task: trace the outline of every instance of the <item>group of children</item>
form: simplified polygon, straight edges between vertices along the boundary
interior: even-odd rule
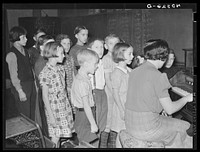
[[[38,123],[42,128],[44,135],[48,137],[59,147],[59,142],[61,138],[71,139],[76,134],[78,140],[87,142],[98,148],[121,148],[119,137],[120,130],[126,129],[125,119],[126,115],[125,113],[129,79],[130,72],[133,71],[129,66],[133,61],[134,57],[134,50],[131,45],[122,41],[119,37],[114,34],[110,34],[106,36],[105,40],[97,38],[88,39],[88,29],[82,25],[75,28],[74,34],[77,39],[76,45],[72,46],[71,40],[67,34],[58,34],[55,39],[41,30],[38,30],[34,36],[35,45],[27,51],[24,47],[27,41],[26,36],[26,30],[22,27],[13,27],[10,31],[9,39],[14,44],[7,54],[6,59],[12,84],[12,91],[14,92],[15,102],[18,108],[19,112],[25,115]],[[135,67],[146,62],[143,58],[139,57]],[[109,51],[104,54],[104,48]],[[151,44],[158,44],[153,41]],[[133,93],[129,90],[131,96]],[[130,100],[132,104],[132,97]]]
[[[58,147],[59,139],[64,137],[68,139],[76,133],[79,141],[85,141],[99,148],[112,148],[116,147],[116,143],[117,135],[120,130],[125,128],[124,117],[124,105],[128,81],[128,75],[131,69],[127,65],[131,63],[133,58],[133,47],[129,44],[122,42],[119,37],[114,34],[108,35],[105,40],[97,38],[88,39],[88,29],[82,25],[75,28],[74,34],[77,39],[77,43],[73,46],[71,40],[67,34],[58,34],[55,39],[40,29],[34,34],[35,45],[26,51],[25,46],[27,41],[26,37],[27,31],[22,27],[18,26],[11,29],[9,35],[13,46],[7,54],[6,59],[8,66],[9,72],[15,93],[16,105],[21,106],[18,109],[19,113],[23,113],[28,117],[37,122],[41,127],[45,136],[49,137]],[[104,55],[104,48],[108,50],[108,54]]]

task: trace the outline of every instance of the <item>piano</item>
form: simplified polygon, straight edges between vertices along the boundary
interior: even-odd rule
[[[194,85],[193,76],[191,74],[184,70],[180,70],[182,71],[178,71],[173,77],[172,76],[169,80],[172,86],[172,87],[169,91],[170,96],[173,102],[179,99],[184,96],[185,96],[190,93],[193,93],[193,97],[194,101],[186,104],[181,110],[174,114],[176,116],[178,114],[182,116],[183,118],[191,123],[193,123],[193,121],[196,115],[196,104],[195,93],[193,91],[193,83]]]

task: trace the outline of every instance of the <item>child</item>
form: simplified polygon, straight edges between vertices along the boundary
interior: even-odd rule
[[[74,79],[72,86],[71,95],[72,99],[72,103],[76,108],[75,120],[74,125],[79,141],[83,141],[87,142],[91,144],[95,144],[97,142],[95,142],[98,137],[95,133],[99,130],[95,121],[95,104],[93,99],[92,90],[92,86],[90,80],[89,74],[94,74],[96,69],[97,69],[99,58],[97,53],[88,49],[82,49],[77,55],[77,59],[80,66],[80,69],[79,69],[77,74]]]
[[[84,45],[86,44],[88,37],[88,29],[84,26],[77,26],[74,31],[74,34],[77,40],[76,44],[70,49],[69,55],[71,55],[73,57],[75,66],[76,68],[74,72],[75,72],[75,76],[77,73],[77,71],[79,68],[80,67],[77,60],[77,52],[82,49],[86,47]]]
[[[65,88],[65,73],[63,65],[57,65],[57,63],[61,63],[63,62],[64,54],[64,49],[61,44],[60,44],[56,42],[49,42],[45,45],[44,49],[43,54],[48,60],[45,67],[43,69],[39,75],[40,84],[42,89],[42,95],[45,106],[45,112],[47,119],[49,135],[51,138],[52,142],[53,142],[57,145],[60,137],[65,137],[69,138],[72,136],[73,128],[73,123],[72,110],[68,100],[67,95]]]
[[[101,59],[104,53],[104,41],[100,39],[96,38],[98,39],[92,39],[88,46],[89,48],[97,53],[100,59],[99,61],[98,68],[93,76],[92,83],[93,87],[93,91],[94,99],[96,106],[96,118],[97,124],[99,128],[99,132],[100,136],[99,147],[101,148],[105,148],[101,143],[105,142],[101,140],[101,134],[105,129],[106,124],[107,120],[107,113],[108,109],[107,98],[105,91],[105,75],[102,61]]]
[[[112,109],[114,100],[112,94],[112,89],[110,77],[110,74],[114,69],[116,65],[117,64],[113,61],[112,56],[113,47],[114,47],[116,43],[120,42],[120,38],[114,34],[109,34],[105,39],[105,43],[104,45],[105,47],[108,51],[108,53],[104,56],[102,60],[104,68],[105,74],[105,79],[106,83],[105,87],[105,91],[107,95],[108,110],[107,117],[107,121],[105,130],[106,131],[102,132],[101,138],[102,136],[102,141],[104,141],[104,145],[101,146],[107,148],[107,143],[110,143],[110,139],[112,139],[115,134],[111,132],[110,134],[110,129],[112,117]]]
[[[33,45],[30,49],[29,47],[28,52],[30,56],[30,62],[33,68],[34,68],[35,63],[40,54],[40,50],[36,48],[36,45],[39,37],[43,35],[45,35],[45,33],[42,29],[38,29],[35,33],[33,37],[34,42],[35,40],[35,45]]]
[[[37,42],[36,47],[40,52],[39,56],[36,61],[34,67],[35,76],[37,89],[37,93],[36,108],[36,121],[40,126],[42,128],[43,134],[47,137],[49,137],[48,133],[48,129],[47,122],[44,110],[44,104],[42,100],[42,92],[41,88],[39,84],[39,75],[42,70],[45,66],[48,60],[43,57],[43,53],[44,47],[46,43],[54,41],[54,39],[49,35],[43,35],[39,37]]]
[[[29,56],[27,51],[24,47],[26,44],[27,40],[26,36],[27,32],[24,28],[19,26],[15,26],[10,30],[9,35],[10,41],[13,45],[10,49],[6,57],[6,62],[8,63],[9,73],[11,78],[12,86],[11,90],[14,95],[15,99],[15,103],[17,107],[18,111],[18,112],[23,114],[34,121],[35,119],[35,103],[36,97],[35,99],[36,94],[36,90],[34,81],[34,77],[31,66]]]
[[[58,42],[63,46],[65,53],[65,57],[63,63],[64,61],[64,67],[66,76],[65,79],[66,87],[68,98],[70,102],[70,103],[72,107],[71,100],[71,88],[74,76],[74,71],[75,69],[73,57],[68,55],[69,50],[72,43],[68,35],[64,34],[59,34],[58,36],[57,34],[56,41]],[[73,108],[73,112],[75,112],[74,107],[71,108]]]
[[[55,41],[52,36],[48,35],[43,35],[41,36],[40,36],[36,45],[36,47],[39,51],[40,49],[40,54],[35,63],[34,67],[36,78],[38,78],[39,74],[42,70],[46,64],[47,60],[44,58],[43,57],[43,50],[46,43],[50,42]]]
[[[126,101],[126,96],[128,87],[128,83],[129,73],[131,72],[131,68],[130,68],[126,65],[128,65],[131,63],[134,56],[133,55],[133,47],[130,45],[126,43],[117,43],[114,48],[112,53],[113,61],[118,64],[115,68],[113,72],[111,74],[112,89],[114,98],[113,110],[112,117],[111,130],[116,133],[119,134],[120,130],[121,130],[125,129],[125,125],[124,116],[125,109],[124,105]],[[113,148],[121,148],[121,145],[119,141],[119,138],[115,139],[113,139]],[[114,141],[116,141],[116,145],[115,143]]]

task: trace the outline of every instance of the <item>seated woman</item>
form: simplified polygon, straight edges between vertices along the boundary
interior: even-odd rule
[[[166,61],[168,57],[169,51],[168,43],[166,41],[159,39],[155,39],[147,42],[144,48],[144,56],[146,61],[142,64],[136,68],[130,73],[128,86],[127,99],[125,105],[125,119],[126,131],[136,138],[144,141],[161,142],[167,147],[180,148],[192,148],[192,137],[188,136],[186,131],[188,130],[191,124],[186,121],[161,115],[160,114],[161,111],[164,110],[170,115],[178,111],[188,102],[192,102],[193,98],[192,93],[174,102],[173,103],[169,95],[168,90],[171,86],[167,77],[166,73],[162,73],[158,70],[163,66]],[[191,144],[185,145],[186,142]]]

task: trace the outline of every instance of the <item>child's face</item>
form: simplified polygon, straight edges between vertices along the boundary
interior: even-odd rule
[[[115,38],[112,38],[108,39],[106,43],[105,44],[105,48],[108,49],[109,52],[112,52],[114,47],[116,43],[119,43],[121,41],[119,39],[114,37]]]
[[[170,53],[168,56],[168,58],[165,64],[166,69],[167,68],[170,68],[172,65],[174,61],[175,57],[173,53]]]
[[[68,53],[70,48],[70,39],[66,38],[66,39],[61,40],[61,45],[63,46],[65,53]]]
[[[83,44],[87,42],[88,36],[88,30],[84,29],[83,28],[80,32],[75,35],[75,36],[78,40],[79,42],[83,43]]]
[[[59,56],[57,58],[57,62],[59,63],[63,63],[62,62],[65,56],[64,54],[64,50],[63,47],[57,47],[57,51],[56,55]]]
[[[18,43],[22,46],[25,46],[27,41],[26,35],[23,35],[19,36],[20,41],[19,39]]]
[[[92,51],[93,50],[98,54],[99,58],[102,58],[104,51],[103,43],[99,40],[95,40],[97,41],[94,41],[93,45],[91,47]]]
[[[98,62],[97,58],[93,57],[92,56],[91,60],[87,61],[86,63],[87,67],[86,67],[89,74],[94,74],[98,67]]]
[[[124,53],[124,56],[126,64],[130,64],[131,63],[134,56],[133,55],[133,47],[129,47],[129,49],[128,47]]]

